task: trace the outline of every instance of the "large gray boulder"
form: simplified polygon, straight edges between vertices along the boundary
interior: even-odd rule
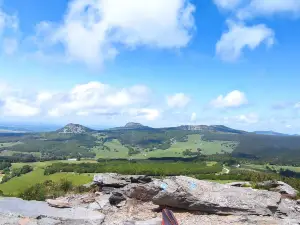
[[[141,183],[143,184],[148,183],[152,181],[152,178],[148,176],[144,175],[122,175],[114,173],[104,173],[100,174],[94,175],[93,183],[96,184],[101,187],[108,188],[106,187],[114,188],[118,188],[123,187],[131,183]]]
[[[161,188],[153,183],[150,183],[146,184],[130,184],[123,188],[123,192],[127,197],[143,201],[151,201],[155,195],[156,195],[160,192]]]
[[[84,207],[64,208],[54,208],[50,206],[45,202],[35,201],[26,201],[21,199],[15,198],[2,198],[0,201],[0,214],[16,214],[24,217],[33,218],[43,218],[45,217],[61,221],[70,221],[69,225],[70,224],[74,224],[79,221],[81,221],[81,224],[101,224],[105,218],[104,214],[91,210]]]
[[[289,185],[281,181],[271,180],[270,181],[266,181],[258,183],[258,186],[262,188],[269,189],[267,190],[278,192],[283,195],[285,195],[289,197],[294,198],[297,196],[298,192],[298,191]]]
[[[101,174],[98,174],[94,175],[94,177],[93,182],[98,185],[104,187],[113,187],[118,188],[126,186],[129,183],[125,178],[118,174],[114,173],[105,173]]]
[[[279,218],[286,219],[288,219],[292,221],[298,221],[300,225],[300,206],[296,201],[289,199],[285,198],[280,200],[282,201],[280,202],[277,210],[275,215]]]
[[[173,177],[167,178],[161,181],[156,181],[154,185],[159,185],[162,190],[157,195],[153,197],[153,203],[162,206],[167,206],[189,210],[205,212],[217,214],[246,215],[273,215],[277,208],[281,198],[280,194],[275,192],[271,192],[264,190],[256,190],[248,188],[236,187],[205,181],[183,176]]]

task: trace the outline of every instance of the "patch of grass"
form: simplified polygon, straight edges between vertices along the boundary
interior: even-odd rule
[[[10,147],[16,145],[22,144],[22,142],[3,142],[1,143],[0,144],[0,148]]]
[[[18,153],[23,154],[30,154],[36,157],[41,157],[41,153],[39,152],[21,152],[15,151],[5,150],[1,152],[0,151],[0,156],[13,156],[13,155]]]
[[[47,180],[51,180],[55,182],[62,180],[60,179],[65,179],[70,181],[75,185],[80,185],[85,184],[91,182],[93,178],[92,174],[86,174],[64,173],[59,173],[53,174],[48,176],[44,175],[44,169],[38,168],[33,171],[22,176],[13,178],[7,182],[6,183],[0,184],[0,190],[2,190],[5,195],[9,195],[16,196],[21,192],[25,190],[25,189],[38,183],[41,183]]]
[[[169,149],[163,150],[159,149],[152,151],[148,151],[150,152],[144,151],[143,153],[139,154],[133,156],[133,158],[137,158],[162,157],[183,157],[183,152],[187,149],[192,149],[192,152],[197,152],[197,148],[200,148],[202,150],[202,154],[206,155],[210,155],[218,153],[226,152],[231,153],[234,149],[230,146],[234,145],[235,147],[236,143],[237,142],[225,141],[203,141],[200,134],[191,134],[193,135],[188,135],[188,141],[186,142],[177,142],[173,143]]]
[[[266,166],[267,166],[272,169],[276,169],[274,170],[279,171],[282,167],[282,169],[286,169],[296,172],[300,172],[300,167],[288,166],[269,165],[267,164],[244,164],[243,166],[242,164],[242,169],[256,170],[259,171],[267,171]]]
[[[94,147],[93,150],[96,154],[96,158],[128,158],[128,148],[127,148],[120,143],[119,140],[115,139],[114,140],[106,142],[105,142],[104,146],[108,147],[110,149],[104,148],[103,150],[103,146],[99,145]]]
[[[206,164],[208,166],[213,166],[217,164],[217,162],[213,161],[207,161]]]
[[[58,162],[65,163],[75,164],[82,163],[97,163],[97,161],[95,160],[83,160],[77,161],[61,160],[55,160],[53,161],[38,162],[28,163],[14,163],[12,164],[12,168],[19,168],[25,165],[29,165],[33,167],[34,168],[44,168],[53,164],[54,163],[60,163]]]

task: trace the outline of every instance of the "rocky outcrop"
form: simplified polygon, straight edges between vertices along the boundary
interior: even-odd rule
[[[148,183],[152,181],[151,177],[150,177],[143,175],[121,175],[114,173],[102,173],[104,174],[99,174],[94,176],[93,183],[98,185],[99,187],[103,188],[107,187],[111,187],[118,188],[123,187],[131,183]]]
[[[189,210],[218,214],[241,215],[262,215],[264,216],[273,214],[277,208],[280,201],[281,195],[278,193],[261,190],[257,190],[246,188],[235,187],[204,181],[182,176],[169,178],[159,181],[159,186],[166,187],[153,198],[153,204],[162,205]]]
[[[45,202],[27,201],[15,198],[6,198],[0,199],[0,224],[49,225],[71,224],[128,225],[155,225],[161,224],[161,215],[160,210],[163,206],[172,209],[177,219],[181,225],[201,224],[240,225],[244,224],[273,225],[293,225],[300,224],[300,202],[283,197],[279,192],[233,186],[198,180],[183,176],[169,177],[162,179],[150,178],[146,176],[124,176],[116,174],[109,173],[105,174],[99,174],[94,177],[94,184],[99,186],[99,192],[65,196],[65,197]]]
[[[265,181],[257,184],[259,185],[257,186],[273,191],[278,192],[284,195],[294,198],[297,196],[298,192],[298,191],[294,189],[294,188],[287,184],[281,181]]]

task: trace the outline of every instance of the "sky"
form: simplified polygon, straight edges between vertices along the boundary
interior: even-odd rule
[[[0,0],[0,123],[31,123],[64,124],[72,122],[94,127],[100,126],[107,127],[119,126],[131,121],[155,127],[177,126],[184,124],[221,124],[231,127],[250,131],[259,130],[271,130],[293,134],[300,133],[300,95],[299,91],[300,75],[300,0],[100,0],[53,0],[49,1],[27,0]]]

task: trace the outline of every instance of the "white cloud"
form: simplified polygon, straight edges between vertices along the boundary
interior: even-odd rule
[[[284,127],[288,128],[292,128],[292,125],[288,124]]]
[[[297,109],[300,108],[300,102],[299,102],[295,104],[294,107],[295,108]]]
[[[237,16],[241,19],[246,19],[253,18],[259,16],[270,16],[276,14],[283,14],[299,16],[300,12],[300,1],[298,0],[251,0],[249,4],[245,7],[239,10],[237,14]]]
[[[214,2],[219,8],[228,10],[232,10],[238,7],[244,0],[213,0]]]
[[[237,116],[235,118],[237,122],[242,123],[253,124],[258,122],[259,120],[259,119],[258,115],[251,113],[249,114],[245,114]]]
[[[145,119],[151,121],[156,120],[160,115],[160,111],[158,109],[142,108],[140,109],[130,109],[128,110],[128,114],[133,117]]]
[[[190,118],[191,122],[195,122],[197,118],[197,115],[194,111],[191,116],[191,120]]]
[[[17,51],[19,43],[17,39],[13,38],[4,38],[3,42],[2,46],[3,44],[3,49],[4,53],[8,55],[12,55]]]
[[[41,103],[51,100],[53,96],[54,95],[48,92],[41,92],[37,94],[36,99],[38,103]]]
[[[240,24],[230,21],[228,21],[229,30],[227,32],[223,33],[221,39],[217,42],[216,47],[216,53],[222,60],[227,61],[234,61],[238,59],[241,55],[244,49],[247,48],[253,50],[263,43],[266,43],[267,46],[272,46],[274,42],[274,34],[273,30],[267,27],[263,24],[261,24],[250,26],[245,26],[244,24]]]
[[[70,2],[62,24],[56,24],[44,21],[37,25],[37,35],[36,39],[38,44],[46,45],[46,48],[56,45],[63,46],[65,54],[70,61],[80,61],[87,64],[100,65],[106,60],[114,58],[119,52],[121,46],[132,49],[138,46],[148,46],[156,48],[178,48],[185,47],[189,42],[195,25],[193,15],[195,8],[188,0],[154,0],[150,1],[130,0],[74,0]]]
[[[238,107],[242,105],[244,105],[248,103],[248,101],[245,94],[242,92],[238,90],[234,90],[226,95],[226,96],[221,95],[219,96],[215,99],[210,102],[211,106],[215,108],[223,108]]]
[[[167,105],[172,108],[183,108],[189,104],[190,102],[190,98],[183,93],[177,93],[171,96],[167,96],[166,101],[167,101]]]
[[[16,51],[18,47],[18,41],[15,37],[16,33],[18,32],[19,24],[18,18],[17,16],[12,14],[8,14],[2,10],[0,5],[0,52],[10,55],[16,52]]]
[[[29,117],[38,115],[40,113],[40,109],[39,108],[32,105],[26,100],[24,99],[18,99],[11,97],[5,99],[3,105],[1,109],[1,114],[5,116],[12,117]]]
[[[225,117],[224,118],[223,122],[229,124],[255,124],[259,122],[259,116],[257,114],[253,113],[248,113],[250,114],[243,114],[235,116]]]
[[[131,87],[118,88],[98,82],[90,82],[83,84],[79,84],[73,87],[72,89],[61,92],[54,92],[46,91],[29,94],[27,90],[17,90],[4,83],[0,83],[0,116],[15,117],[29,116],[56,117],[79,116],[106,116],[121,115],[130,116],[130,112],[134,111],[136,116],[148,120],[155,120],[160,114],[159,110],[154,108],[148,107],[149,105],[150,90],[146,86],[140,85],[131,86]]]
[[[74,114],[81,115],[87,115],[91,114],[98,115],[103,115],[120,114],[121,111],[128,108],[140,106],[144,104],[148,103],[150,90],[147,87],[140,85],[120,89],[113,87],[109,85],[98,82],[89,82],[89,83],[77,85],[68,92],[52,95],[45,93],[39,94],[39,99],[46,100],[46,105],[49,109],[49,104],[52,109],[47,113],[51,116],[61,116]]]

